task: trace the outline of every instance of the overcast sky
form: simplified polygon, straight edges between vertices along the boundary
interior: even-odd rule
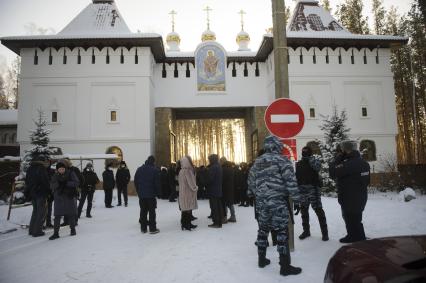
[[[206,15],[203,10],[208,4],[213,10],[211,14],[211,30],[216,33],[217,39],[229,52],[237,49],[235,38],[240,29],[240,18],[238,11],[242,9],[246,12],[245,19],[245,29],[251,36],[250,48],[257,51],[266,29],[272,26],[271,5],[271,0],[127,0],[115,0],[117,5],[127,24],[132,31],[152,32],[160,34],[164,37],[171,31],[171,21],[168,13],[173,9],[177,11],[176,22],[176,31],[181,35],[181,51],[194,51],[201,40],[201,34],[206,28]],[[58,32],[64,28],[79,12],[92,2],[91,0],[0,0],[0,37],[27,34],[25,26],[32,23],[44,28],[51,28]],[[384,6],[388,8],[393,5],[397,7],[400,15],[409,11],[411,0],[384,0]],[[4,69],[5,63],[10,63],[16,55],[1,45],[0,50],[0,72]],[[364,0],[364,14],[371,18],[371,0]],[[334,11],[336,6],[344,0],[330,0]],[[297,1],[286,0],[286,5],[294,7]]]

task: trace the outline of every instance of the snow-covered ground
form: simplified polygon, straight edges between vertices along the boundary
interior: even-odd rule
[[[329,259],[341,245],[337,240],[346,234],[337,200],[333,198],[322,198],[329,226],[330,241],[322,243],[316,217],[311,209],[311,237],[303,241],[296,238],[296,250],[292,255],[292,263],[303,268],[302,275],[283,278],[279,273],[278,257],[275,247],[268,247],[268,256],[272,261],[271,265],[263,269],[257,268],[257,251],[254,245],[258,226],[253,217],[253,208],[237,207],[237,223],[224,225],[222,229],[213,229],[206,227],[210,222],[207,218],[209,211],[208,201],[199,201],[199,209],[193,213],[199,218],[194,223],[200,225],[194,232],[180,231],[178,204],[158,200],[157,220],[161,233],[155,235],[141,234],[138,222],[139,210],[137,197],[130,197],[129,207],[118,207],[107,209],[103,207],[103,192],[99,191],[95,195],[95,205],[92,219],[84,218],[80,219],[76,237],[69,236],[69,227],[62,228],[60,232],[61,238],[50,242],[47,237],[53,233],[50,229],[45,237],[35,238],[27,236],[28,231],[14,224],[6,223],[7,206],[0,206],[1,223],[0,229],[17,227],[18,231],[0,236],[0,282],[103,282],[245,282],[322,282],[326,267]],[[426,196],[420,196],[409,202],[403,202],[396,193],[370,195],[364,215],[364,223],[367,236],[372,238],[395,235],[426,234]],[[13,209],[11,221],[17,223],[26,223],[29,219],[31,207]],[[295,235],[302,233],[300,214],[296,218]]]

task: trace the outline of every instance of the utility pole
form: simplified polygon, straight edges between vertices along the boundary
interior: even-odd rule
[[[288,60],[287,38],[286,33],[286,20],[287,18],[285,6],[285,0],[272,0],[273,29],[274,60],[275,88],[275,99],[284,98],[289,98],[289,83]],[[293,217],[290,217],[288,225],[288,241],[290,250],[294,252],[294,226],[292,222]],[[293,214],[292,202],[290,199],[288,208],[291,215]]]
[[[288,61],[287,37],[286,34],[286,21],[285,0],[272,0],[273,28],[274,61],[275,83],[275,98],[289,98],[289,84]]]

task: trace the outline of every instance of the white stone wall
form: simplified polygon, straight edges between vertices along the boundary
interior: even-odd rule
[[[251,64],[247,64],[248,74],[247,78],[243,76],[244,64],[236,64],[237,76],[232,78],[232,63],[228,65],[226,72],[226,92],[222,93],[199,93],[197,90],[197,75],[193,65],[190,63],[190,77],[186,78],[186,63],[182,65],[178,63],[178,78],[174,78],[174,64],[170,65],[166,64],[167,77],[162,79],[162,64],[156,64],[154,71],[154,80],[156,85],[155,92],[155,107],[162,107],[183,108],[198,107],[243,107],[260,106],[268,104],[268,99],[264,95],[266,87],[266,73],[264,64],[259,64],[260,74],[259,78],[255,76],[255,63]]]
[[[34,64],[35,49],[23,49],[21,53],[22,57],[22,66],[19,113],[18,118],[18,139],[21,144],[21,154],[28,148],[29,140],[29,130],[35,127],[32,120],[36,117],[38,108],[42,108],[50,122],[52,111],[57,111],[59,119],[57,123],[49,123],[48,127],[52,130],[51,139],[52,145],[61,147],[64,153],[76,154],[103,153],[111,146],[117,146],[122,149],[124,157],[133,175],[137,167],[141,165],[151,152],[153,142],[152,123],[152,55],[149,48],[133,48],[129,51],[125,48],[107,49],[90,48],[86,50],[80,48],[81,64],[77,64],[78,60],[78,49],[71,50],[65,49],[67,60],[65,65],[63,61],[64,55],[63,47],[58,51],[49,48],[44,51],[37,49],[38,65]],[[118,118],[116,122],[110,122],[110,110],[117,111]],[[103,166],[98,161],[97,168],[98,173],[102,172]],[[48,64],[50,51],[52,55],[52,64]],[[136,49],[138,55],[139,63],[135,64]],[[105,63],[108,51],[110,59],[109,64]],[[121,63],[121,50],[123,50],[124,63]],[[95,63],[92,65],[92,54],[95,54]]]

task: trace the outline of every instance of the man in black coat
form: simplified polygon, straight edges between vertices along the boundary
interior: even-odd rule
[[[197,170],[196,177],[196,181],[198,188],[197,195],[199,199],[206,199],[206,184],[208,177],[207,178],[208,174],[206,167],[202,165]]]
[[[88,218],[92,218],[91,214],[92,204],[94,193],[96,189],[96,184],[98,184],[99,180],[97,175],[94,170],[93,167],[92,163],[88,163],[84,169],[83,171],[83,175],[84,183],[82,186],[78,209],[78,218],[80,218],[82,211],[86,199],[87,197],[87,202],[86,217]]]
[[[144,165],[138,168],[136,172],[134,177],[134,181],[137,193],[139,198],[140,210],[140,217],[139,221],[141,225],[141,233],[147,233],[147,226],[149,226],[150,234],[156,234],[160,232],[156,225],[156,213],[157,203],[156,198],[159,194],[161,184],[160,181],[160,172],[155,166],[155,160],[154,156],[149,156]],[[149,220],[147,219],[149,215]]]
[[[170,188],[169,175],[168,171],[166,167],[161,167],[160,180],[161,178],[161,194],[160,192],[161,199],[168,199],[168,198],[170,194]]]
[[[227,161],[226,157],[222,157],[220,160],[222,167],[222,188],[223,200],[224,216],[223,223],[232,222],[236,222],[236,219],[234,206],[235,184],[235,171],[233,167],[231,162]],[[229,208],[231,214],[229,219],[227,219],[227,209]]]
[[[248,186],[247,181],[248,177],[248,173],[249,169],[247,163],[241,163],[240,184],[240,205],[238,206],[243,206],[248,207],[249,205],[249,199],[247,195]]]
[[[27,169],[25,181],[26,189],[30,195],[32,200],[33,210],[30,222],[29,229],[29,235],[32,235],[34,237],[38,237],[46,234],[42,231],[44,219],[46,212],[46,201],[48,196],[51,192],[48,174],[46,167],[47,165],[45,156],[37,156],[32,160],[29,168]]]
[[[222,200],[221,202],[222,196],[222,178],[223,174],[222,169],[219,163],[218,155],[213,154],[208,157],[209,161],[207,186],[206,186],[209,199],[213,224],[207,226],[214,228],[222,228],[223,213]]]
[[[128,184],[130,181],[130,173],[125,162],[126,161],[121,161],[118,169],[116,173],[117,194],[118,198],[118,202],[117,206],[121,206],[122,205],[121,198],[121,194],[123,194],[125,207],[127,207],[128,203],[128,193],[127,188]]]
[[[346,141],[341,144],[342,153],[337,155],[333,163],[331,163],[329,168],[330,172],[330,177],[336,180],[338,193],[338,200],[342,210],[342,215],[346,225],[347,235],[339,240],[343,243],[348,243],[365,240],[366,239],[364,229],[362,222],[362,214],[367,202],[367,188],[370,182],[370,167],[368,163],[362,159],[360,153],[357,149],[357,143],[353,141]]]
[[[169,175],[169,183],[170,189],[169,202],[176,202],[177,194],[177,189],[178,183],[177,179],[178,177],[176,173],[176,164],[171,164],[169,167],[168,171]]]
[[[102,175],[103,179],[103,187],[105,194],[104,202],[106,208],[113,208],[112,203],[113,194],[113,190],[116,184],[115,185],[114,175],[112,169],[112,164],[107,164],[105,170]]]

